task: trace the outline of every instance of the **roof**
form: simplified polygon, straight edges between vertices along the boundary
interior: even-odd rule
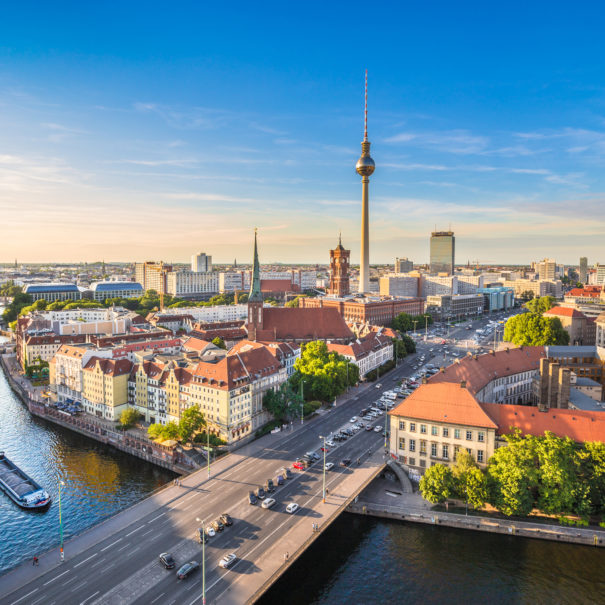
[[[297,285],[292,283],[291,279],[261,279],[260,287],[262,292],[287,292],[299,289]]]
[[[569,402],[569,406],[579,410],[586,411],[601,412],[605,411],[605,407],[602,407],[601,402],[594,399],[579,389],[572,386],[570,389]]]
[[[556,306],[550,309],[543,314],[546,315],[552,315],[564,317],[577,318],[582,318],[586,319],[586,316],[581,312],[576,309],[567,307]]]
[[[546,356],[545,347],[528,347],[524,346],[476,356],[468,355],[433,376],[428,380],[429,384],[445,382],[455,382],[466,381],[467,388],[475,395],[493,380],[531,370],[539,370],[540,359]]]
[[[575,386],[580,387],[584,386],[597,387],[601,387],[600,383],[590,378],[586,377],[577,377],[575,382]]]
[[[137,282],[130,282],[124,281],[120,282],[116,281],[107,281],[103,282],[96,282],[90,285],[90,289],[93,291],[105,291],[126,290],[130,290],[143,291],[143,288],[141,284]]]
[[[104,375],[117,376],[130,374],[133,364],[127,359],[116,360],[112,359],[100,358],[93,355],[83,368],[86,371],[92,372],[96,370],[98,364]]]
[[[29,284],[24,287],[24,292],[28,294],[37,293],[64,292],[79,292],[79,290],[75,284],[71,283],[45,283],[43,284]]]
[[[569,437],[577,442],[596,441],[605,443],[605,413],[563,409],[550,409],[545,412],[540,412],[537,407],[530,406],[485,403],[481,406],[498,425],[498,434],[510,433],[511,428],[519,428],[525,434],[540,436],[549,431],[560,437]]]
[[[374,350],[379,350],[385,347],[392,346],[392,342],[391,338],[371,332],[368,335],[348,345],[331,343],[327,345],[329,351],[333,351],[342,355],[352,357],[356,360],[362,359],[370,354]]]
[[[596,346],[546,346],[545,349],[547,357],[563,357],[561,358],[584,356],[593,357],[597,357],[597,353]]]
[[[210,346],[211,347],[216,347],[211,342],[194,336],[192,337],[188,337],[183,339],[183,348],[186,350],[190,350],[202,352],[203,351]]]
[[[280,308],[276,307],[263,309],[263,330],[257,330],[257,340],[314,340],[318,339],[333,340],[350,340],[355,337],[336,308],[321,307],[315,308]]]
[[[605,312],[603,312],[596,317],[595,321],[600,324],[601,323],[605,323]]]
[[[396,416],[402,416],[408,418],[468,426],[487,428],[498,428],[496,423],[488,416],[470,391],[458,383],[445,382],[434,384],[423,384],[388,414]]]

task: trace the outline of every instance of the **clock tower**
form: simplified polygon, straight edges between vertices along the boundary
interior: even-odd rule
[[[350,293],[349,278],[349,265],[350,251],[343,248],[341,241],[341,237],[339,234],[339,242],[337,247],[330,251],[330,283],[327,293],[339,297],[345,296]]]

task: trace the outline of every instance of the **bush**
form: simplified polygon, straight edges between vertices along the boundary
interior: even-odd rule
[[[119,420],[120,424],[125,428],[135,425],[141,417],[141,415],[136,409],[132,408],[127,408],[121,412]]]
[[[273,420],[262,427],[255,432],[255,438],[258,438],[270,433],[275,427],[281,426],[281,422],[278,420]]]
[[[227,442],[216,435],[210,432],[209,442],[212,447],[216,447],[226,445]],[[193,438],[194,443],[198,443],[202,445],[206,445],[208,443],[208,439],[207,435],[204,431],[203,433],[199,433],[195,435],[194,440]]]

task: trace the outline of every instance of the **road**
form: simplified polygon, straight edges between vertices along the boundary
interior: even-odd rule
[[[164,570],[157,556],[164,551],[171,552],[177,561],[177,567],[190,560],[201,561],[201,546],[196,540],[199,517],[210,522],[226,511],[234,518],[234,524],[209,540],[206,546],[206,583],[208,603],[229,602],[228,592],[241,580],[259,571],[256,562],[276,548],[282,548],[279,542],[292,531],[311,533],[313,522],[321,523],[322,517],[317,510],[322,501],[322,461],[303,471],[293,470],[293,477],[273,493],[278,503],[269,511],[247,503],[248,492],[274,477],[282,466],[290,467],[298,456],[321,447],[320,435],[328,435],[349,424],[350,417],[377,400],[380,393],[411,371],[407,361],[381,379],[382,389],[377,390],[374,385],[354,391],[351,397],[323,415],[271,438],[270,445],[260,448],[252,444],[216,462],[212,468],[212,476],[209,480],[204,469],[183,479],[181,487],[171,487],[171,497],[161,506],[138,516],[134,507],[118,530],[100,536],[96,542],[76,553],[68,542],[65,547],[66,562],[52,566],[42,556],[39,570],[29,565],[16,570],[28,583],[10,593],[10,583],[0,578],[1,603],[32,605],[111,603],[172,604],[201,602],[202,573],[198,571],[186,580],[177,582],[175,570]],[[384,440],[382,433],[361,431],[344,442],[336,444],[326,456],[326,462],[335,462],[335,468],[326,473],[330,501],[347,478],[381,459]],[[218,568],[218,562],[223,555],[234,551],[240,560],[228,571]],[[285,512],[285,506],[294,500],[302,508],[292,516]],[[354,463],[350,468],[338,467],[342,458],[351,458]],[[384,427],[384,414],[373,423]],[[373,461],[367,456],[368,449],[374,453]],[[354,464],[359,456],[362,460],[361,467]]]

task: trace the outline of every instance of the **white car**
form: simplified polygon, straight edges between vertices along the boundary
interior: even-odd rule
[[[231,553],[226,555],[219,561],[219,566],[225,569],[227,569],[233,565],[236,561],[237,557],[235,553]]]
[[[375,425],[374,432],[378,432],[377,433],[382,431],[382,429],[381,425],[377,425],[376,427]],[[264,503],[263,504],[264,506]]]
[[[205,530],[206,535],[209,537],[214,537],[216,534],[215,529],[210,526],[208,526]]]
[[[334,463],[330,462],[329,462],[325,464],[325,470],[327,471],[331,470],[334,466]]]
[[[357,417],[355,416],[353,416],[350,420],[349,422],[353,424],[357,422]]]
[[[331,440],[327,441],[326,442],[326,446],[329,447],[335,447],[335,442]]]
[[[292,502],[287,505],[286,510],[287,513],[292,514],[296,512],[299,508],[299,505],[296,503]]]
[[[264,499],[261,505],[261,507],[267,509],[272,507],[276,502],[277,501],[273,498],[267,498],[265,499]]]

